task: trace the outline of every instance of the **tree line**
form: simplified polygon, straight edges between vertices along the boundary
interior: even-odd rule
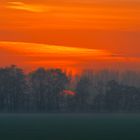
[[[65,72],[60,69],[51,69],[39,68],[34,71],[27,74],[20,68],[14,65],[7,67],[0,67],[0,112],[3,113],[22,112],[20,113],[27,112],[45,113],[60,112],[71,112],[76,113],[80,112],[84,113],[89,112],[106,112],[140,112],[140,73],[129,71],[121,73],[113,71],[106,70],[97,72],[90,71],[84,71],[82,74],[74,76]]]

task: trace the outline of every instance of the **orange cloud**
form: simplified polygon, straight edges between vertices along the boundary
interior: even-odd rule
[[[11,25],[13,25],[12,28],[24,29],[25,28],[37,30],[38,29],[92,29],[113,30],[140,30],[140,5],[138,2],[137,6],[134,2],[133,4],[129,3],[125,3],[125,4],[120,2],[110,3],[105,4],[105,3],[80,4],[65,3],[55,4],[55,2],[52,4],[45,2],[47,3],[33,3],[13,2],[7,2],[9,3],[4,6],[7,8],[0,17],[1,18],[5,21],[5,24],[0,26],[2,28],[6,28],[11,29]],[[15,11],[8,11],[12,9],[16,9]],[[25,11],[31,12],[33,13],[25,13]],[[21,12],[17,11],[16,10],[21,10],[19,11]]]
[[[51,56],[56,57],[54,56],[61,57],[75,57],[79,58],[90,57],[107,57],[113,55],[109,52],[104,50],[91,49],[83,48],[69,47],[61,46],[51,45],[41,44],[33,43],[15,42],[7,42],[1,41],[0,43],[0,47],[1,49],[5,49],[9,51],[14,52],[25,55],[36,56],[44,56],[48,57]]]
[[[41,66],[48,67],[54,67],[61,68],[67,70],[71,70],[74,72],[78,70],[81,70],[81,67],[84,67],[80,64],[87,62],[90,62],[95,60],[98,59],[103,59],[107,57],[111,57],[112,53],[109,52],[104,50],[98,50],[82,48],[68,47],[51,45],[41,44],[30,43],[18,42],[0,42],[0,60],[5,60],[0,62],[0,65],[16,64],[21,66],[24,67],[30,67],[30,69]]]
[[[61,68],[65,70],[69,70],[74,72],[83,70],[84,69],[99,69],[104,68],[119,69],[128,68],[128,63],[130,68],[131,63],[132,65],[136,64],[136,65],[140,63],[140,58],[138,57],[125,57],[111,53],[110,51],[104,50],[91,49],[83,48],[70,47],[60,46],[41,44],[34,43],[14,42],[0,42],[0,60],[5,60],[0,62],[0,65],[6,65],[15,64],[23,67],[27,67],[31,69],[33,68],[42,66],[45,67]]]
[[[22,2],[8,2],[8,5],[7,3],[6,8],[20,10],[32,12],[38,12],[36,13],[40,12],[43,12],[49,10],[45,7],[40,5],[31,4],[27,4]]]

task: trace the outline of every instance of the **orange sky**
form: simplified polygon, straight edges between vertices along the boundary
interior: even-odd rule
[[[20,0],[16,1],[0,0],[0,12],[1,10],[0,19],[0,66],[15,64],[30,69],[38,66],[51,67],[59,67],[68,70],[77,71],[88,68],[99,69],[97,68],[129,69],[140,70],[139,61],[140,63],[140,0],[75,0]]]

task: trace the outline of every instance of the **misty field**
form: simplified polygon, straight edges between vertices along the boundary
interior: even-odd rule
[[[121,140],[119,139],[126,140],[131,140],[140,139],[140,115],[124,115],[120,114],[115,115],[115,114],[111,115],[101,114],[97,115],[91,114],[87,115],[81,114],[76,115],[74,114],[52,114],[48,115],[44,114],[16,114],[18,115],[12,114],[2,114],[4,115],[0,115],[0,139],[3,140],[45,140],[51,140],[55,139],[60,140],[88,140],[86,139],[93,140],[101,140],[105,139],[109,140]]]

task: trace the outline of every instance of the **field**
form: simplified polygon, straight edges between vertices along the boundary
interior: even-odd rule
[[[120,114],[47,114],[49,115],[43,114],[1,114],[0,117],[0,140],[52,140],[56,139],[57,140],[133,140],[140,139],[140,115]]]

